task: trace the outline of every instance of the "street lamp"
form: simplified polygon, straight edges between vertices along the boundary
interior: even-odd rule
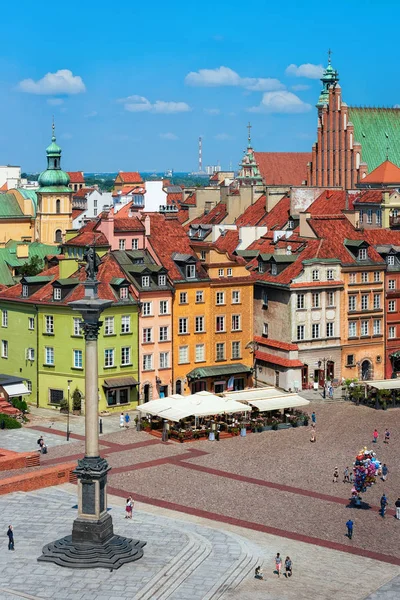
[[[258,351],[259,347],[259,343],[255,341],[250,341],[246,346],[245,348],[250,350],[253,355],[253,364],[252,371],[254,375],[255,385],[254,387],[256,388],[258,387],[257,374],[257,363],[256,352]]]
[[[69,441],[70,437],[69,419],[70,409],[70,385],[72,382],[72,380],[68,380],[67,382],[68,386],[67,388],[68,392],[68,397],[67,416],[67,441]]]

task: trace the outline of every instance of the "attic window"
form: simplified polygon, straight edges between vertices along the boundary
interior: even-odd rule
[[[61,292],[61,288],[59,287],[54,287],[53,294],[53,299],[56,300],[61,300],[62,295]]]
[[[294,229],[294,221],[293,219],[289,219],[288,224],[288,229]]]
[[[358,252],[358,260],[366,260],[367,258],[367,249],[365,248],[360,248]]]
[[[143,276],[142,279],[142,287],[150,287],[150,277],[148,276]]]
[[[194,265],[187,265],[186,268],[186,277],[189,279],[194,279],[196,276],[196,266]]]
[[[158,278],[158,285],[161,286],[165,286],[166,284],[166,275],[159,275]]]
[[[393,255],[388,255],[387,258],[387,264],[390,266],[394,266],[395,262],[395,256]]]
[[[119,291],[120,299],[124,300],[129,298],[129,290],[127,286],[125,286],[120,288],[120,293]]]
[[[259,273],[264,273],[265,271],[265,266],[263,262],[261,261],[259,261],[258,270]]]
[[[277,264],[275,263],[271,263],[271,274],[273,275],[277,275]]]
[[[23,298],[27,298],[29,294],[29,292],[28,285],[24,284],[22,286],[22,296]]]

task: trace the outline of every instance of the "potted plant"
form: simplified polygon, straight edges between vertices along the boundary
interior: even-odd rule
[[[183,432],[179,432],[178,437],[179,442],[182,443],[184,442],[184,434]]]
[[[81,403],[82,395],[78,388],[79,387],[76,387],[72,395],[72,410],[73,414],[78,415],[82,414],[81,413]]]
[[[271,429],[276,431],[277,429],[278,431],[278,426],[279,424],[277,420],[275,419],[273,419],[272,422]]]

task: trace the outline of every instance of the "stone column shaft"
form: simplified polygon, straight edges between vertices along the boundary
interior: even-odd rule
[[[95,457],[99,456],[99,440],[98,417],[98,372],[97,339],[86,339],[85,342],[85,455],[88,457]]]

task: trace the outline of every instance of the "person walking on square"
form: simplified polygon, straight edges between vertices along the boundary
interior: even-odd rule
[[[383,519],[384,518],[385,518],[386,509],[388,504],[388,501],[385,495],[386,494],[383,494],[380,501],[380,513]]]
[[[399,521],[400,519],[400,496],[395,503],[396,511],[396,517]]]
[[[127,430],[129,427],[130,419],[130,415],[127,413],[126,412],[125,419],[125,426]]]
[[[131,496],[130,495],[126,501],[126,514],[125,518],[132,519],[133,507],[133,501]]]
[[[377,443],[378,437],[379,435],[377,429],[375,429],[373,433],[373,442],[376,443]]]
[[[120,416],[120,428],[124,428],[125,424],[125,419],[123,411]]]
[[[313,410],[311,417],[312,423],[315,424],[316,424],[316,415],[314,411]]]
[[[282,560],[280,556],[280,552],[279,554],[278,552],[275,558],[275,562],[276,570],[278,574],[278,577],[280,577],[281,570],[282,564]]]
[[[289,556],[287,556],[285,560],[285,566],[286,576],[287,578],[292,576],[292,562]]]
[[[350,540],[352,539],[353,533],[353,528],[354,524],[352,520],[350,518],[346,523],[347,531],[347,535]]]
[[[9,525],[9,527],[7,533],[8,539],[9,537],[8,549],[13,551],[15,549],[14,546],[14,534],[12,525]]]
[[[387,428],[385,431],[384,439],[384,443],[389,444],[390,438],[390,432]]]
[[[381,476],[382,481],[386,481],[388,473],[388,468],[386,464],[384,463],[382,467],[382,478]]]
[[[333,475],[333,481],[334,483],[338,482],[339,474],[338,468],[336,467],[335,467]]]
[[[315,426],[313,423],[312,425],[310,438],[310,442],[316,442],[316,435]]]
[[[346,482],[350,483],[349,472],[349,467],[346,467],[344,470],[344,475],[343,482],[346,483]]]

